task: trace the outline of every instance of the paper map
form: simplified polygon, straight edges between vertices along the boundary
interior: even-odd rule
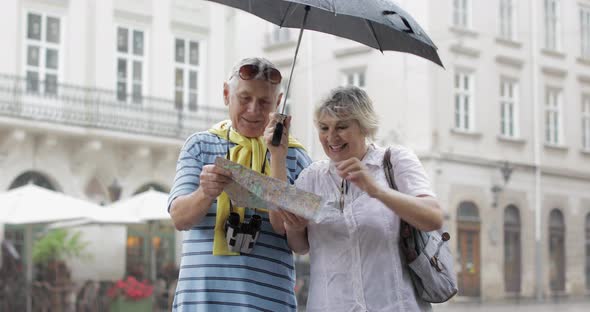
[[[232,182],[223,189],[228,195],[234,204],[241,207],[260,208],[275,210],[280,208],[310,220],[315,220],[319,215],[322,198],[315,194],[303,191],[288,183],[275,178],[265,176],[257,172],[222,157],[217,157],[214,164],[232,172]]]

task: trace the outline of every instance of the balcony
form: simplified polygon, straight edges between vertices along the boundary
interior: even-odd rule
[[[130,103],[117,100],[117,95],[114,91],[63,84],[47,83],[43,81],[29,81],[22,77],[0,74],[0,116],[80,127],[99,129],[169,138],[184,139],[194,132],[206,130],[216,122],[227,118],[227,111],[223,108],[200,106],[194,111],[183,111],[176,109],[174,101],[151,97],[142,97]]]

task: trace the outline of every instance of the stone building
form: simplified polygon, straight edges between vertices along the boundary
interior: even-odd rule
[[[434,189],[446,211],[446,225],[450,233],[461,290],[459,296],[487,301],[518,297],[583,296],[590,290],[590,89],[590,1],[544,0],[461,0],[420,1],[399,0],[399,4],[415,17],[437,45],[445,70],[410,54],[379,52],[348,40],[309,31],[305,31],[286,110],[294,116],[293,131],[316,160],[324,157],[312,121],[313,108],[333,86],[352,83],[365,89],[372,97],[381,120],[377,144],[406,144],[419,155],[431,178]],[[108,203],[120,185],[122,199],[151,186],[165,191],[171,185],[178,150],[187,134],[207,127],[222,116],[221,85],[230,65],[243,56],[264,55],[277,64],[287,77],[298,34],[297,30],[281,29],[251,15],[202,1],[174,0],[82,1],[6,0],[1,13],[0,42],[5,43],[0,60],[0,190],[32,181],[74,196]],[[128,264],[129,249],[117,257]],[[178,262],[180,250],[169,252]]]

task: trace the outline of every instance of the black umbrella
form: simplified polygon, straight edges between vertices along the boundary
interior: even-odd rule
[[[382,51],[390,50],[410,53],[427,59],[442,67],[442,63],[437,53],[437,49],[432,41],[412,17],[391,0],[247,0],[207,0],[219,3],[248,12],[275,24],[281,27],[301,28],[284,99],[287,99],[294,68],[304,28],[350,39]],[[278,124],[273,137],[273,145],[278,145],[282,134],[282,125]],[[284,102],[282,112],[286,109]]]

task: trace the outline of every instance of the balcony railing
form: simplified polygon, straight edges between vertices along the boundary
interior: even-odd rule
[[[184,111],[176,109],[174,101],[151,97],[142,97],[134,102],[122,102],[117,99],[117,94],[113,91],[94,88],[88,88],[67,84],[47,85],[42,81],[30,81],[22,77],[0,74],[0,116],[3,116],[89,128],[103,129],[137,134],[184,139],[194,132],[208,129],[215,122],[227,118],[226,109],[200,106],[194,111]]]

